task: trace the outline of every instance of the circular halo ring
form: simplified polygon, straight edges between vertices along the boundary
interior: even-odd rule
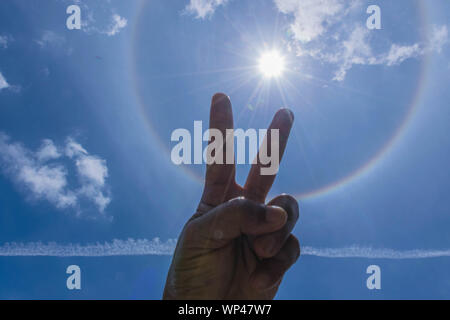
[[[430,60],[428,53],[421,64],[421,69],[416,86],[415,93],[412,97],[407,111],[402,122],[387,141],[369,160],[352,172],[341,179],[336,180],[321,187],[305,192],[293,194],[299,200],[310,199],[329,194],[349,184],[366,175],[374,169],[390,152],[393,148],[403,137],[417,110],[423,94],[427,82]],[[161,139],[150,120],[147,109],[139,91],[138,80],[136,67],[136,47],[138,34],[138,26],[142,16],[143,8],[147,3],[145,0],[141,0],[137,6],[137,12],[132,29],[132,36],[129,57],[133,58],[130,62],[131,77],[138,107],[145,121],[148,131],[160,148],[170,156],[170,151]],[[426,29],[425,34],[430,33],[427,27],[428,11],[424,1],[418,1],[419,14],[421,25]],[[201,184],[204,182],[204,178],[194,171],[189,169],[185,166],[180,166],[184,173],[192,179]]]

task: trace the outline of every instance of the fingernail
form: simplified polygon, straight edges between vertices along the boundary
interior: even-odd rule
[[[281,223],[286,221],[287,215],[284,209],[274,206],[269,206],[268,208],[267,206],[266,217],[267,221],[273,223]]]
[[[214,95],[212,99],[212,104],[214,105],[227,100],[229,99],[228,96],[223,93],[218,93],[214,94]]]
[[[290,123],[293,123],[295,116],[294,118],[294,114],[290,109],[286,108],[283,108],[278,111],[289,118]]]

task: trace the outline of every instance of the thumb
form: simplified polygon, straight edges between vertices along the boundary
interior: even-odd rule
[[[287,214],[284,209],[274,206],[269,206],[250,200],[242,198],[237,198],[228,201],[216,207],[205,214],[189,222],[186,226],[184,230],[185,241],[191,242],[191,246],[214,249],[219,248],[227,244],[232,240],[242,235],[249,235],[256,236],[277,231],[283,227],[287,220]]]

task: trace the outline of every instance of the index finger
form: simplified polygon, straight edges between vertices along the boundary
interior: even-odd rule
[[[276,113],[268,130],[265,139],[253,164],[250,171],[244,187],[244,193],[246,198],[259,202],[264,203],[266,197],[275,179],[279,163],[280,163],[286,147],[291,128],[293,124],[294,118],[292,111],[288,109],[281,109]],[[271,166],[276,166],[275,171],[270,174],[265,174],[264,170]],[[270,153],[271,161],[269,164],[265,164],[261,161],[263,157],[267,157]],[[278,130],[278,139],[272,139],[276,136],[272,130]],[[273,158],[278,159],[278,163],[272,163]]]
[[[222,93],[217,93],[212,97],[210,116],[210,130],[219,130],[223,138],[221,154],[216,155],[217,159],[221,159],[223,161],[211,163],[207,165],[204,191],[202,196],[201,203],[214,207],[224,202],[228,188],[234,183],[235,175],[235,163],[227,164],[227,159],[226,140],[228,139],[227,130],[233,129],[233,119],[231,103],[229,97]]]

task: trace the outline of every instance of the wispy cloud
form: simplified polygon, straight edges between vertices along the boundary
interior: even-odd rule
[[[0,92],[4,90],[7,90],[14,93],[18,93],[22,90],[21,89],[20,85],[11,85],[6,79],[2,73],[0,71]]]
[[[411,259],[424,259],[431,258],[450,257],[450,249],[432,250],[419,249],[407,250],[402,251],[384,248],[379,248],[379,249],[355,245],[354,246],[339,248],[324,248],[302,247],[302,255],[314,256],[328,258],[355,258],[378,259],[392,259],[396,260]]]
[[[217,7],[218,7],[225,4],[229,1],[227,0],[190,0],[190,3],[186,6],[185,11],[190,14],[192,14],[196,16],[196,18],[203,19],[209,17],[213,15]]]
[[[123,29],[127,27],[128,23],[127,19],[115,13],[111,15],[109,24],[105,27],[99,27],[94,17],[93,13],[90,9],[86,9],[87,11],[86,15],[87,19],[83,20],[82,29],[85,33],[90,34],[101,34],[110,36],[114,36],[120,33]]]
[[[11,41],[13,41],[13,37],[9,35],[0,35],[0,48],[6,49]]]
[[[51,139],[44,139],[40,148],[36,151],[29,150],[20,143],[12,142],[7,135],[0,133],[0,165],[4,173],[9,177],[20,187],[26,190],[28,195],[31,199],[47,201],[59,209],[75,209],[79,215],[82,211],[81,202],[86,200],[94,204],[98,211],[102,214],[111,200],[106,182],[108,171],[105,160],[89,154],[81,145],[71,138],[67,139],[64,147],[57,147]],[[74,162],[79,183],[79,186],[69,186],[69,179],[68,160]]]
[[[170,239],[164,242],[157,238],[151,240],[145,239],[135,240],[133,239],[121,240],[116,239],[110,242],[99,243],[82,245],[83,244],[65,244],[51,243],[45,244],[41,242],[21,243],[7,243],[0,246],[0,256],[38,256],[61,257],[96,257],[119,256],[160,255],[172,255],[175,250],[177,239]],[[424,250],[418,249],[401,251],[390,249],[377,249],[366,247],[355,246],[339,248],[317,248],[306,246],[302,248],[302,255],[336,259],[352,258],[375,259],[391,259],[395,260],[412,259],[424,259],[433,258],[450,257],[450,249],[434,250]]]
[[[106,161],[96,156],[91,155],[78,143],[70,138],[67,141],[65,151],[67,156],[75,160],[76,167],[78,176],[81,183],[81,187],[78,192],[81,195],[83,195],[95,203],[102,213],[111,200],[109,196],[105,196],[103,190],[105,186],[105,181],[108,176],[108,170],[106,165]]]
[[[339,66],[338,70],[335,74],[334,80],[340,81],[344,80],[348,70],[354,65],[380,65],[393,66],[401,64],[408,59],[417,58],[433,52],[441,52],[442,48],[448,41],[448,30],[446,25],[441,26],[433,26],[431,32],[429,41],[422,43],[416,43],[409,45],[401,45],[393,43],[388,51],[383,53],[374,54],[368,40],[369,38],[369,30],[361,26],[356,26],[354,30],[350,35],[349,39],[343,42],[343,46],[332,54],[322,56],[322,60],[335,63]]]
[[[0,36],[0,48],[7,48],[8,46],[8,39],[4,36]]]
[[[348,71],[355,65],[380,65],[391,66],[398,65],[408,59],[416,58],[432,52],[440,52],[444,45],[448,43],[448,29],[446,25],[433,27],[428,41],[403,45],[392,42],[387,52],[374,52],[371,41],[371,33],[361,21],[350,16],[356,12],[361,12],[363,8],[360,0],[345,1],[341,0],[274,0],[279,11],[293,18],[290,27],[292,35],[291,47],[295,48],[298,57],[308,56],[321,62],[337,66],[333,79],[337,81],[343,81]]]
[[[49,160],[57,159],[61,157],[61,153],[60,153],[55,145],[52,140],[48,139],[44,139],[42,142],[42,146],[40,148],[36,153],[36,155],[37,159],[41,162],[45,162]]]
[[[381,57],[380,63],[384,63],[389,66],[393,65],[397,65],[408,59],[412,58],[416,58],[423,55],[434,51],[440,53],[442,50],[443,46],[447,44],[449,40],[448,30],[447,26],[443,25],[444,26],[433,26],[431,31],[430,38],[427,43],[416,43],[412,45],[408,45],[404,46],[395,44],[392,45],[388,53]]]
[[[112,19],[112,23],[109,27],[105,32],[108,36],[113,36],[120,32],[120,30],[126,27],[127,25],[127,19],[126,19],[122,17],[117,14],[113,14]]]
[[[356,1],[353,0],[345,2],[341,0],[274,0],[277,7],[282,13],[294,16],[294,21],[290,27],[295,39],[299,40],[301,42],[310,42],[327,32],[330,27],[340,20],[344,18],[350,8],[352,8]]]
[[[81,7],[82,15],[81,30],[88,34],[99,34],[111,36],[114,36],[120,33],[128,24],[128,20],[117,13],[116,11],[111,5],[110,1],[99,1],[69,0],[60,0],[68,4],[76,4]]]
[[[6,89],[10,87],[9,83],[6,80],[2,73],[0,71],[0,91],[4,89]]]
[[[136,240],[132,239],[124,240],[114,240],[110,242],[83,245],[77,244],[63,244],[51,243],[45,244],[40,242],[22,243],[6,243],[0,247],[0,256],[42,256],[65,257],[74,257],[78,256],[85,257],[125,256],[136,255],[172,255],[176,244],[176,239],[170,239],[163,243],[158,237],[152,240]]]
[[[440,53],[444,45],[449,42],[448,27],[445,25],[433,27],[427,41],[409,44],[400,44],[392,42],[384,52],[375,52],[370,31],[366,27],[361,21],[361,12],[365,12],[364,2],[360,0],[273,0],[276,8],[283,14],[292,19],[287,25],[291,35],[288,47],[299,57],[309,57],[322,63],[328,64],[335,67],[333,80],[340,81],[344,80],[349,70],[356,65],[378,65],[393,66],[398,65],[409,59],[416,58],[434,52]],[[200,19],[211,17],[219,6],[227,4],[228,0],[191,0],[184,10]]]
[[[64,37],[60,35],[59,35],[53,31],[49,30],[44,30],[46,31],[43,31],[38,39],[35,39],[35,42],[42,48],[48,47],[51,46],[62,46],[65,42],[66,41]]]

